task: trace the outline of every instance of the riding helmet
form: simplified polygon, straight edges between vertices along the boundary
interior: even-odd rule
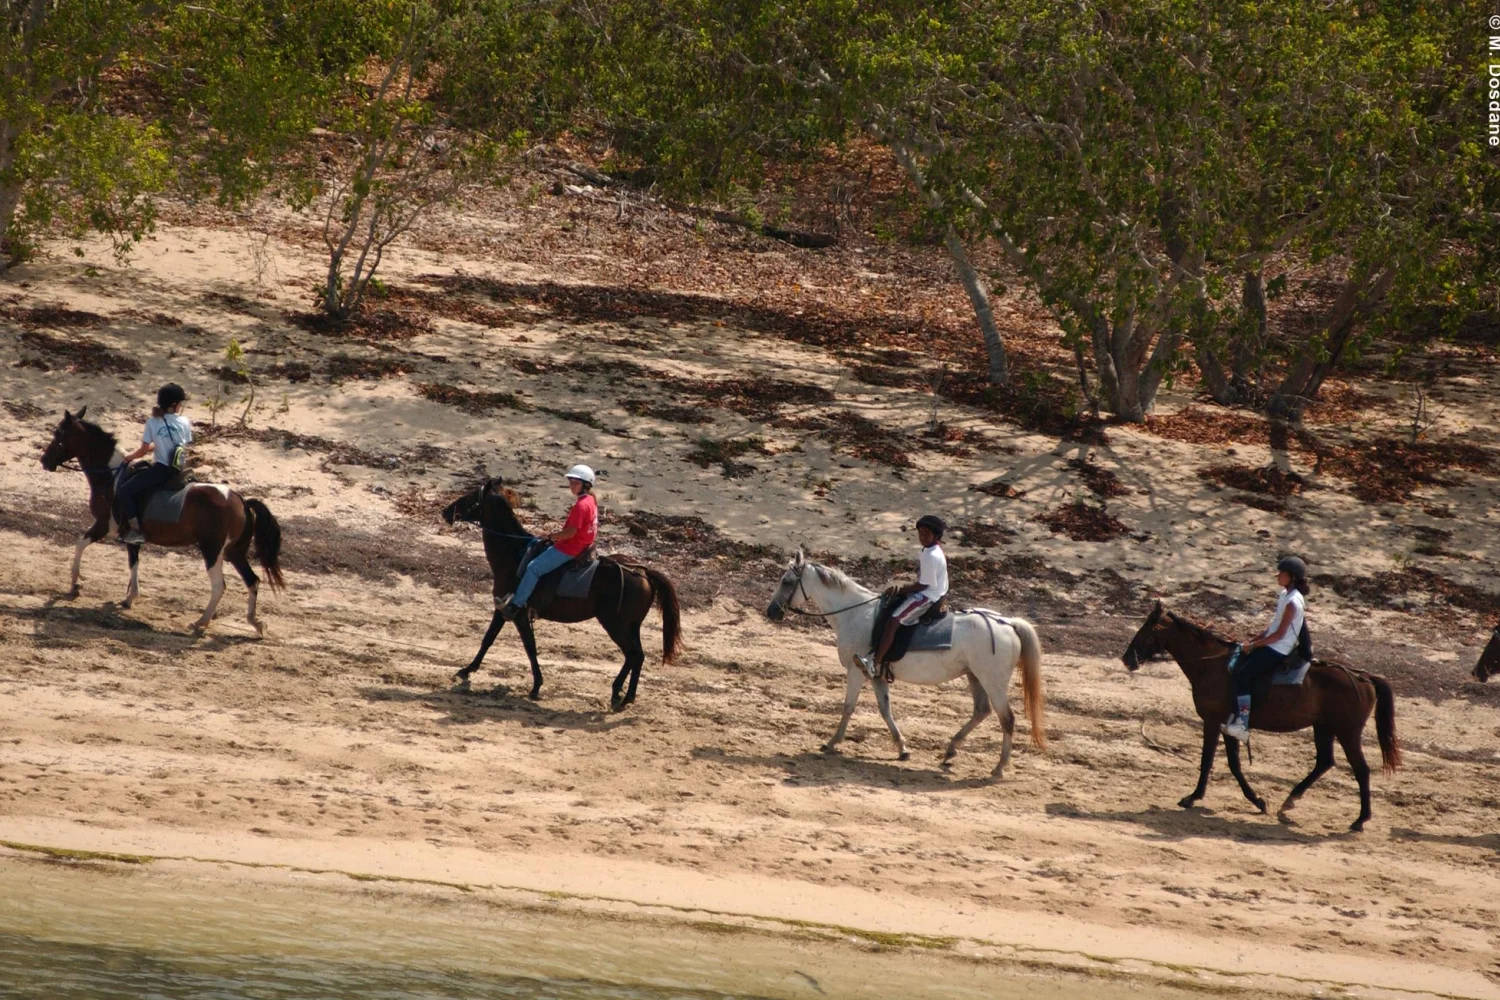
[[[187,395],[184,389],[178,384],[174,382],[160,386],[157,395],[157,406],[164,411],[178,404],[186,401]]]
[[[569,469],[564,478],[578,480],[591,486],[595,484],[595,472],[587,465],[579,464]]]
[[[927,514],[918,519],[915,527],[919,529],[924,527],[928,528],[933,533],[936,538],[941,539],[946,529],[946,524],[942,519],[935,515]]]
[[[1307,572],[1306,564],[1301,558],[1294,556],[1288,556],[1280,560],[1277,567],[1278,572],[1284,572],[1291,576],[1294,582],[1305,580]]]

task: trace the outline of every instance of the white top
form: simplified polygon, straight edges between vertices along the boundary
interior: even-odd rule
[[[1272,621],[1263,634],[1268,636],[1274,633],[1277,625],[1282,619],[1284,609],[1290,607],[1289,626],[1283,638],[1268,647],[1280,653],[1289,654],[1296,648],[1299,636],[1305,617],[1305,598],[1298,590],[1292,588],[1280,591]]]
[[[948,570],[945,553],[939,544],[921,549],[919,556],[919,565],[918,582],[923,585],[922,594],[934,602],[945,596],[949,588]]]
[[[189,444],[193,437],[190,423],[179,414],[169,412],[160,417],[150,417],[146,423],[141,443],[155,444],[154,460],[159,464],[170,465],[175,448]]]

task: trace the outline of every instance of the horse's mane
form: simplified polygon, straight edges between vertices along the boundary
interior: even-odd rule
[[[1174,622],[1196,635],[1200,639],[1217,642],[1227,645],[1233,645],[1232,640],[1227,639],[1205,626],[1196,623],[1174,612],[1167,611],[1166,615]]]
[[[85,435],[91,440],[107,447],[111,453],[118,447],[118,438],[95,423],[85,420],[78,421],[84,429]]]
[[[825,585],[867,591],[868,589],[842,571],[836,568],[817,563],[808,563]]]
[[[518,495],[508,487],[502,485],[498,492],[490,492],[481,487],[481,494],[484,501],[494,501],[498,503],[498,508],[512,524],[517,534],[530,535],[516,513],[514,507],[519,501]]]

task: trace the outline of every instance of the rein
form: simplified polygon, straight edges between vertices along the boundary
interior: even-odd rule
[[[882,599],[883,594],[877,594],[871,598],[846,607],[837,611],[825,612],[813,612],[787,604],[783,610],[807,617],[826,618],[836,616],[850,610],[870,604]],[[805,585],[799,573],[798,578],[798,589],[801,593],[805,603],[811,600],[805,589]]]

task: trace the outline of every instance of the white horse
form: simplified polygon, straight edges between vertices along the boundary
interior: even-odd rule
[[[952,649],[909,652],[891,667],[896,680],[923,685],[938,685],[961,676],[967,677],[974,704],[973,716],[952,738],[942,760],[947,767],[970,732],[993,711],[997,712],[1004,731],[1001,756],[991,775],[1000,779],[1011,755],[1015,715],[1009,705],[1009,686],[1018,661],[1021,666],[1024,700],[1034,746],[1042,750],[1047,745],[1043,725],[1044,695],[1040,673],[1041,646],[1033,625],[1021,619],[1003,617],[984,608],[955,613]],[[773,621],[782,620],[786,610],[816,614],[827,619],[836,630],[840,660],[849,674],[842,719],[824,750],[831,753],[842,740],[867,676],[854,657],[870,650],[880,597],[839,570],[807,561],[800,549],[784,574],[765,614]],[[888,683],[878,678],[871,681],[879,708],[903,761],[911,757],[890,709]]]

